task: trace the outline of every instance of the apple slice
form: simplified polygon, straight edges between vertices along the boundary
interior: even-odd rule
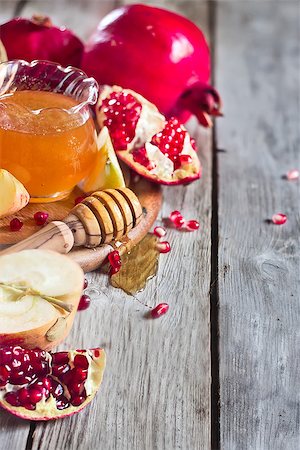
[[[50,250],[26,250],[16,253],[0,256],[0,345],[21,345],[27,348],[33,348],[50,349],[64,339],[69,332],[73,322],[83,288],[84,278],[83,272],[79,265],[66,256],[51,251]]]
[[[110,136],[107,127],[104,127],[99,134],[97,139],[98,151],[96,162],[91,172],[87,178],[80,183],[80,188],[86,193],[87,193],[99,190],[110,189],[115,189],[125,187],[124,177],[114,150]]]
[[[18,181],[11,173],[4,169],[0,169],[0,218],[13,214],[25,207],[28,203],[30,198],[29,194],[21,182]]]

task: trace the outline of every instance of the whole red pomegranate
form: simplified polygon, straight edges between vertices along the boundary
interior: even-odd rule
[[[200,29],[188,19],[175,13],[160,8],[137,4],[122,7],[113,11],[102,20],[94,34],[90,38],[83,53],[82,68],[87,74],[95,77],[100,84],[118,85],[136,91],[155,104],[167,117],[176,116],[181,122],[185,122],[193,113],[204,126],[212,125],[209,115],[220,115],[221,101],[218,92],[208,84],[210,73],[210,52],[204,36]]]
[[[34,15],[31,20],[19,17],[15,18],[0,26],[0,35],[9,60],[18,59],[23,59],[29,62],[36,59],[45,60],[49,60],[65,66],[71,65],[76,67],[80,66],[83,50],[83,43],[69,30],[64,27],[59,28],[53,25],[49,17]]]

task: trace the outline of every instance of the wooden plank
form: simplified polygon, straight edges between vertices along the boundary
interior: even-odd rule
[[[0,425],[1,435],[0,446],[0,450],[6,450],[25,449],[30,427],[29,422],[19,419],[11,415],[5,411],[1,409],[0,418]],[[11,19],[14,13],[16,6],[17,2],[13,1],[2,1],[0,7],[0,23],[3,23]]]
[[[300,365],[299,242],[299,183],[285,181],[281,176],[288,170],[299,166],[299,152],[300,136],[299,119],[300,15],[299,2],[239,2],[234,1],[217,4],[217,86],[224,97],[225,117],[217,126],[217,145],[227,153],[219,153],[219,243],[220,367],[221,448],[225,450],[256,449],[300,449],[299,414],[300,386],[299,377]],[[285,226],[276,226],[265,221],[277,212],[285,212],[289,218]]]
[[[204,172],[202,180],[189,186],[165,189],[164,205],[160,219],[167,216],[173,209],[179,208],[188,218],[199,218],[202,230],[197,233],[183,233],[173,230],[167,232],[172,248],[170,255],[161,255],[158,275],[148,283],[147,289],[135,299],[108,285],[107,278],[96,273],[91,274],[89,291],[93,300],[90,309],[77,315],[73,331],[61,348],[82,347],[101,345],[107,350],[108,363],[101,390],[91,406],[78,415],[51,423],[37,424],[33,437],[33,449],[50,450],[59,448],[78,449],[90,449],[95,448],[129,450],[152,449],[208,449],[210,445],[210,377],[209,322],[211,186],[211,144],[210,133],[202,130],[192,121],[189,128],[195,135],[200,146]],[[203,3],[191,2],[177,3],[176,8],[187,14],[206,29],[207,23],[207,9]],[[160,302],[168,302],[170,306],[169,314],[159,320],[153,321],[146,320],[144,316],[148,309],[143,303],[152,306]],[[72,13],[68,13],[69,20],[75,20],[81,10],[76,10],[77,2],[72,2]]]

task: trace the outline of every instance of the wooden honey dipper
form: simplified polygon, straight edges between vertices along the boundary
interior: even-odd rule
[[[96,247],[113,241],[117,241],[125,235],[142,220],[143,214],[141,205],[136,195],[128,188],[121,188],[119,189],[110,189],[95,192],[87,197],[73,208],[68,216],[62,221],[53,221],[36,233],[28,238],[0,252],[0,255],[12,253],[25,249],[29,249],[42,248],[56,251],[60,253],[68,253],[73,247],[82,246],[90,248]]]

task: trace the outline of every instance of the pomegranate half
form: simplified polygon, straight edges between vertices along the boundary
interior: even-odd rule
[[[187,184],[201,176],[201,166],[195,148],[194,141],[180,122],[175,117],[167,120],[157,109],[154,105],[132,90],[122,88],[118,86],[104,86],[100,95],[96,111],[97,118],[100,128],[107,127],[108,129],[118,157],[138,173],[154,182],[167,185]]]
[[[38,350],[30,350],[17,346],[0,348],[0,405],[11,413],[23,419],[38,420],[47,420],[60,418],[71,415],[80,411],[92,400],[100,386],[105,368],[105,351],[99,348],[88,350],[74,350],[54,353]]]
[[[88,75],[96,78],[99,84],[119,85],[138,92],[157,106],[160,111],[168,118],[175,116],[184,124],[192,113],[198,118],[199,122],[205,126],[212,125],[210,115],[220,115],[221,101],[219,94],[209,83],[210,71],[210,51],[202,31],[192,22],[183,16],[167,10],[141,4],[133,4],[124,6],[113,11],[101,20],[97,29],[88,41],[85,47],[82,60],[82,68]]]

